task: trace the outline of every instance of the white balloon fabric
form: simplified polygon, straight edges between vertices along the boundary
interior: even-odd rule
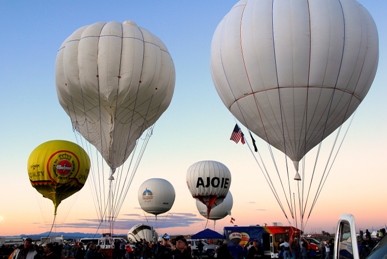
[[[144,211],[155,215],[156,216],[159,214],[164,213],[168,211],[172,208],[175,198],[175,192],[174,188],[170,182],[164,179],[158,178],[152,178],[145,181],[140,187],[138,191],[138,200],[141,207]]]
[[[233,198],[231,192],[229,191],[228,193],[221,204],[212,209],[209,216],[207,214],[207,208],[203,203],[198,200],[196,200],[196,206],[198,210],[199,213],[205,218],[212,220],[219,220],[229,215],[231,215],[231,211],[233,206]]]
[[[166,47],[161,40],[145,29],[138,27],[133,21],[125,21],[124,23],[112,22],[98,22],[78,29],[63,42],[58,52],[56,62],[56,85],[59,102],[71,119],[73,127],[87,140],[98,149],[110,168],[115,169],[124,163],[134,148],[137,140],[147,128],[154,124],[157,120],[168,107],[172,98],[175,82],[175,70],[173,61]]]
[[[187,171],[186,179],[188,187],[193,198],[194,198],[206,205],[207,209],[207,215],[211,215],[210,214],[211,209],[222,203],[228,192],[231,184],[231,174],[228,168],[223,164],[219,162],[207,160],[208,161],[200,161],[190,166]]]
[[[157,241],[158,237],[157,233],[152,226],[150,226],[143,224],[138,224],[134,226],[128,231],[127,238],[130,243],[134,243],[138,242],[142,239],[147,241],[148,242]]]
[[[347,120],[365,97],[373,81],[378,66],[378,35],[375,23],[366,9],[355,0],[325,0],[303,1],[282,0],[268,1],[243,0],[238,2],[222,20],[214,33],[211,50],[211,68],[213,81],[220,97],[232,114],[251,131],[284,153],[295,162],[298,171],[298,161],[309,151]]]

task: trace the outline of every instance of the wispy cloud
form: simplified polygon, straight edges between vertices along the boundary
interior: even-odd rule
[[[193,224],[200,222],[205,221],[205,219],[197,217],[197,215],[193,213],[170,213],[158,217],[139,214],[135,213],[121,215],[121,218],[117,219],[114,223],[114,228],[120,230],[118,229],[123,229],[128,230],[132,227],[138,224],[147,224],[152,226],[156,226],[160,228],[188,227]],[[101,222],[100,220],[96,219],[87,219],[83,218],[75,222],[69,222],[55,226],[56,228],[63,229],[75,228],[84,229],[86,228],[95,230],[110,223],[106,221]],[[44,226],[40,227],[44,229]]]

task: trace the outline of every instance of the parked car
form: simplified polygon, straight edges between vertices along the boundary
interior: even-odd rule
[[[320,246],[320,243],[322,243],[318,240],[314,238],[310,237],[303,237],[310,243],[312,243],[318,245],[316,246]]]
[[[203,245],[204,244],[202,257],[205,258],[213,258],[215,251],[216,247],[217,246],[213,244],[209,244],[202,240]],[[190,245],[192,253],[193,258],[197,258],[198,254],[197,244],[198,244],[200,240],[198,239],[187,239],[187,241]]]
[[[320,242],[317,240],[313,238],[307,237],[302,237],[301,240],[302,242],[306,242],[308,245],[308,257],[311,258],[316,258],[316,257],[320,258],[321,254],[320,246]]]

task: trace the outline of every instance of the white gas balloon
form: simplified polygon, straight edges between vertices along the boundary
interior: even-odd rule
[[[156,216],[159,214],[164,213],[170,210],[173,205],[175,198],[175,192],[174,188],[170,182],[164,179],[158,178],[153,178],[145,181],[140,187],[138,191],[138,200],[140,205],[143,210]]]
[[[269,144],[282,152],[293,161],[296,173],[293,180],[304,181],[301,186],[309,195],[316,169],[301,171],[303,178],[299,175],[300,161],[308,152],[319,144],[346,121],[351,116],[368,93],[377,71],[379,51],[378,32],[374,21],[369,12],[355,0],[315,0],[311,1],[293,0],[259,1],[255,0],[241,0],[235,4],[220,22],[213,36],[211,51],[211,71],[214,84],[219,95],[227,109],[247,128]],[[301,189],[291,190],[287,165],[286,172],[280,183],[288,181],[289,194],[285,195],[285,189],[282,185],[287,202],[280,204],[287,204],[294,219],[295,215],[290,196]],[[309,197],[299,194],[300,215],[309,215],[304,211]],[[330,169],[323,172],[312,206],[313,208],[320,192],[321,182],[325,182]],[[329,160],[324,169],[332,167]],[[273,190],[277,199],[278,192]],[[303,170],[306,163],[301,163]]]
[[[209,217],[207,215],[207,208],[203,203],[198,200],[196,200],[196,206],[198,210],[199,213],[204,217],[211,220],[217,220],[222,219],[227,216],[231,215],[231,211],[233,206],[233,198],[231,192],[229,191],[222,203],[211,210]]]
[[[190,166],[187,171],[186,179],[188,187],[191,193],[192,197],[198,200],[204,204],[207,208],[207,215],[211,215],[210,214],[211,209],[222,203],[228,192],[231,184],[231,174],[228,168],[223,164],[219,162],[215,161],[200,161]]]
[[[56,85],[59,102],[71,119],[72,126],[86,139],[96,147],[112,170],[122,165],[130,155],[142,133],[156,122],[169,105],[173,94],[175,83],[175,70],[173,61],[166,47],[160,39],[145,29],[137,26],[133,21],[126,21],[121,24],[117,22],[100,22],[79,28],[63,42],[58,52],[56,62]]]
[[[138,242],[142,239],[148,241],[146,242],[157,241],[158,237],[158,235],[157,233],[152,226],[150,226],[142,224],[138,224],[134,226],[128,231],[127,238],[130,243],[134,243]]]
[[[350,117],[365,97],[374,79],[378,63],[378,33],[373,19],[366,9],[355,0],[338,1],[334,0],[293,1],[287,0],[265,1],[243,0],[237,3],[218,25],[213,37],[211,51],[211,67],[213,82],[224,104],[237,119],[258,136],[287,155],[293,161],[297,171],[300,159],[309,151],[334,131]]]
[[[61,105],[70,118],[74,130],[83,136],[87,141],[81,140],[84,149],[89,151],[88,142],[98,150],[101,157],[92,158],[93,169],[99,169],[92,173],[92,182],[94,189],[95,204],[100,218],[116,219],[130,186],[126,181],[119,179],[129,179],[134,177],[138,167],[134,166],[132,170],[117,170],[119,175],[113,176],[118,167],[125,167],[125,161],[131,156],[132,163],[126,163],[130,169],[130,165],[139,163],[155,123],[168,107],[171,101],[175,85],[175,70],[173,60],[164,43],[156,36],[147,30],[138,26],[132,21],[121,22],[99,22],[79,28],[70,35],[61,45],[56,58],[56,88],[59,101]],[[105,161],[110,168],[109,186],[105,185],[106,173],[101,168],[100,162]],[[105,212],[109,206],[109,215]],[[118,180],[112,185],[114,178]],[[114,192],[115,198],[111,197]],[[147,133],[143,134],[148,129]]]

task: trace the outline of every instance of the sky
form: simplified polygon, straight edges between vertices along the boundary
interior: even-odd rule
[[[39,194],[30,184],[27,173],[27,160],[33,149],[47,140],[60,139],[76,142],[70,120],[58,102],[55,84],[55,61],[57,52],[62,42],[75,30],[85,25],[100,22],[131,20],[160,38],[167,47],[174,61],[176,72],[175,90],[170,106],[157,122],[150,140],[115,224],[115,233],[125,234],[133,226],[140,223],[153,225],[159,233],[182,234],[192,234],[209,227],[221,233],[224,226],[229,226],[232,216],[236,225],[271,224],[278,221],[287,226],[288,221],[276,201],[265,179],[247,145],[237,144],[229,140],[236,120],[223,104],[215,89],[210,73],[210,49],[213,34],[218,24],[236,2],[231,0],[191,1],[155,1],[151,0],[111,1],[0,1],[0,47],[0,89],[0,120],[1,126],[0,145],[0,236],[42,233],[51,229],[53,214],[53,205]],[[387,129],[386,74],[387,20],[386,16],[387,2],[383,0],[358,0],[374,17],[379,33],[379,67],[370,91],[357,110],[343,144],[305,227],[305,231],[310,233],[333,232],[339,217],[342,213],[354,214],[358,229],[377,229],[387,224],[386,188],[387,176]],[[231,192],[233,196],[232,214],[220,220],[207,222],[200,214],[186,184],[186,172],[191,165],[202,160],[213,160],[226,164],[232,175]],[[54,231],[95,233],[98,223],[91,191],[94,186],[87,184],[82,190],[63,202],[59,207]],[[174,186],[176,197],[172,210],[156,217],[141,210],[137,196],[138,188],[145,180],[158,177],[166,179]],[[257,139],[258,149],[267,149],[266,144]],[[269,156],[264,154],[269,170],[273,171]],[[289,219],[291,224],[295,224],[295,220]],[[333,139],[327,139],[327,144]]]

